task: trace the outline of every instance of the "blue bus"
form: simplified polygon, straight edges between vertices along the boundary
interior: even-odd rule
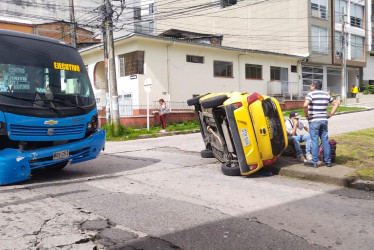
[[[4,30],[0,30],[0,186],[29,179],[33,170],[39,168],[61,169],[68,165],[96,158],[105,145],[105,131],[99,129],[96,102],[86,68],[77,50],[68,44],[55,40],[34,35]]]

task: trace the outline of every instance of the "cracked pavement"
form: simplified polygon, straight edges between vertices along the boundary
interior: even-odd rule
[[[48,196],[49,195],[40,195],[38,192],[25,188],[14,189],[12,186],[4,187],[0,191],[0,212],[2,216],[0,218],[0,245],[2,249],[49,249],[53,248],[70,249],[91,249],[95,246],[91,241],[84,242],[84,239],[89,239],[93,236],[92,232],[79,229],[80,223],[88,220],[99,219],[101,217]]]

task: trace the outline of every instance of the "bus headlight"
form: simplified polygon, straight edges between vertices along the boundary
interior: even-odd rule
[[[93,116],[92,116],[91,120],[87,123],[86,129],[86,133],[93,132],[98,128],[98,118],[97,114]]]
[[[0,135],[7,135],[7,130],[6,123],[5,122],[1,122],[0,120]]]

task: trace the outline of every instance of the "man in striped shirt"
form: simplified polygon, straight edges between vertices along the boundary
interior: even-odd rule
[[[336,111],[340,104],[332,98],[329,94],[321,90],[322,88],[322,83],[319,81],[313,81],[310,87],[311,91],[305,98],[304,107],[304,111],[307,118],[309,122],[309,131],[311,139],[311,144],[312,158],[311,162],[306,163],[306,165],[317,168],[318,158],[319,142],[319,138],[321,138],[322,143],[324,150],[324,160],[327,166],[327,167],[331,167],[330,148],[328,134],[328,120]],[[334,105],[330,113],[331,114],[327,114],[327,108],[328,104]]]

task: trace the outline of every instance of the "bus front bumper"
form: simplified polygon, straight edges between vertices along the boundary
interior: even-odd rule
[[[89,160],[96,158],[105,145],[105,130],[99,130],[97,132],[82,140],[71,143],[41,149],[26,151],[21,151],[17,149],[10,149],[10,148],[0,151],[0,185],[4,185],[22,181],[29,179],[31,175],[31,170],[52,165],[57,163],[69,161],[72,164]],[[62,159],[58,160],[54,160],[53,157],[56,152],[67,152],[65,150],[69,150],[69,155]]]

